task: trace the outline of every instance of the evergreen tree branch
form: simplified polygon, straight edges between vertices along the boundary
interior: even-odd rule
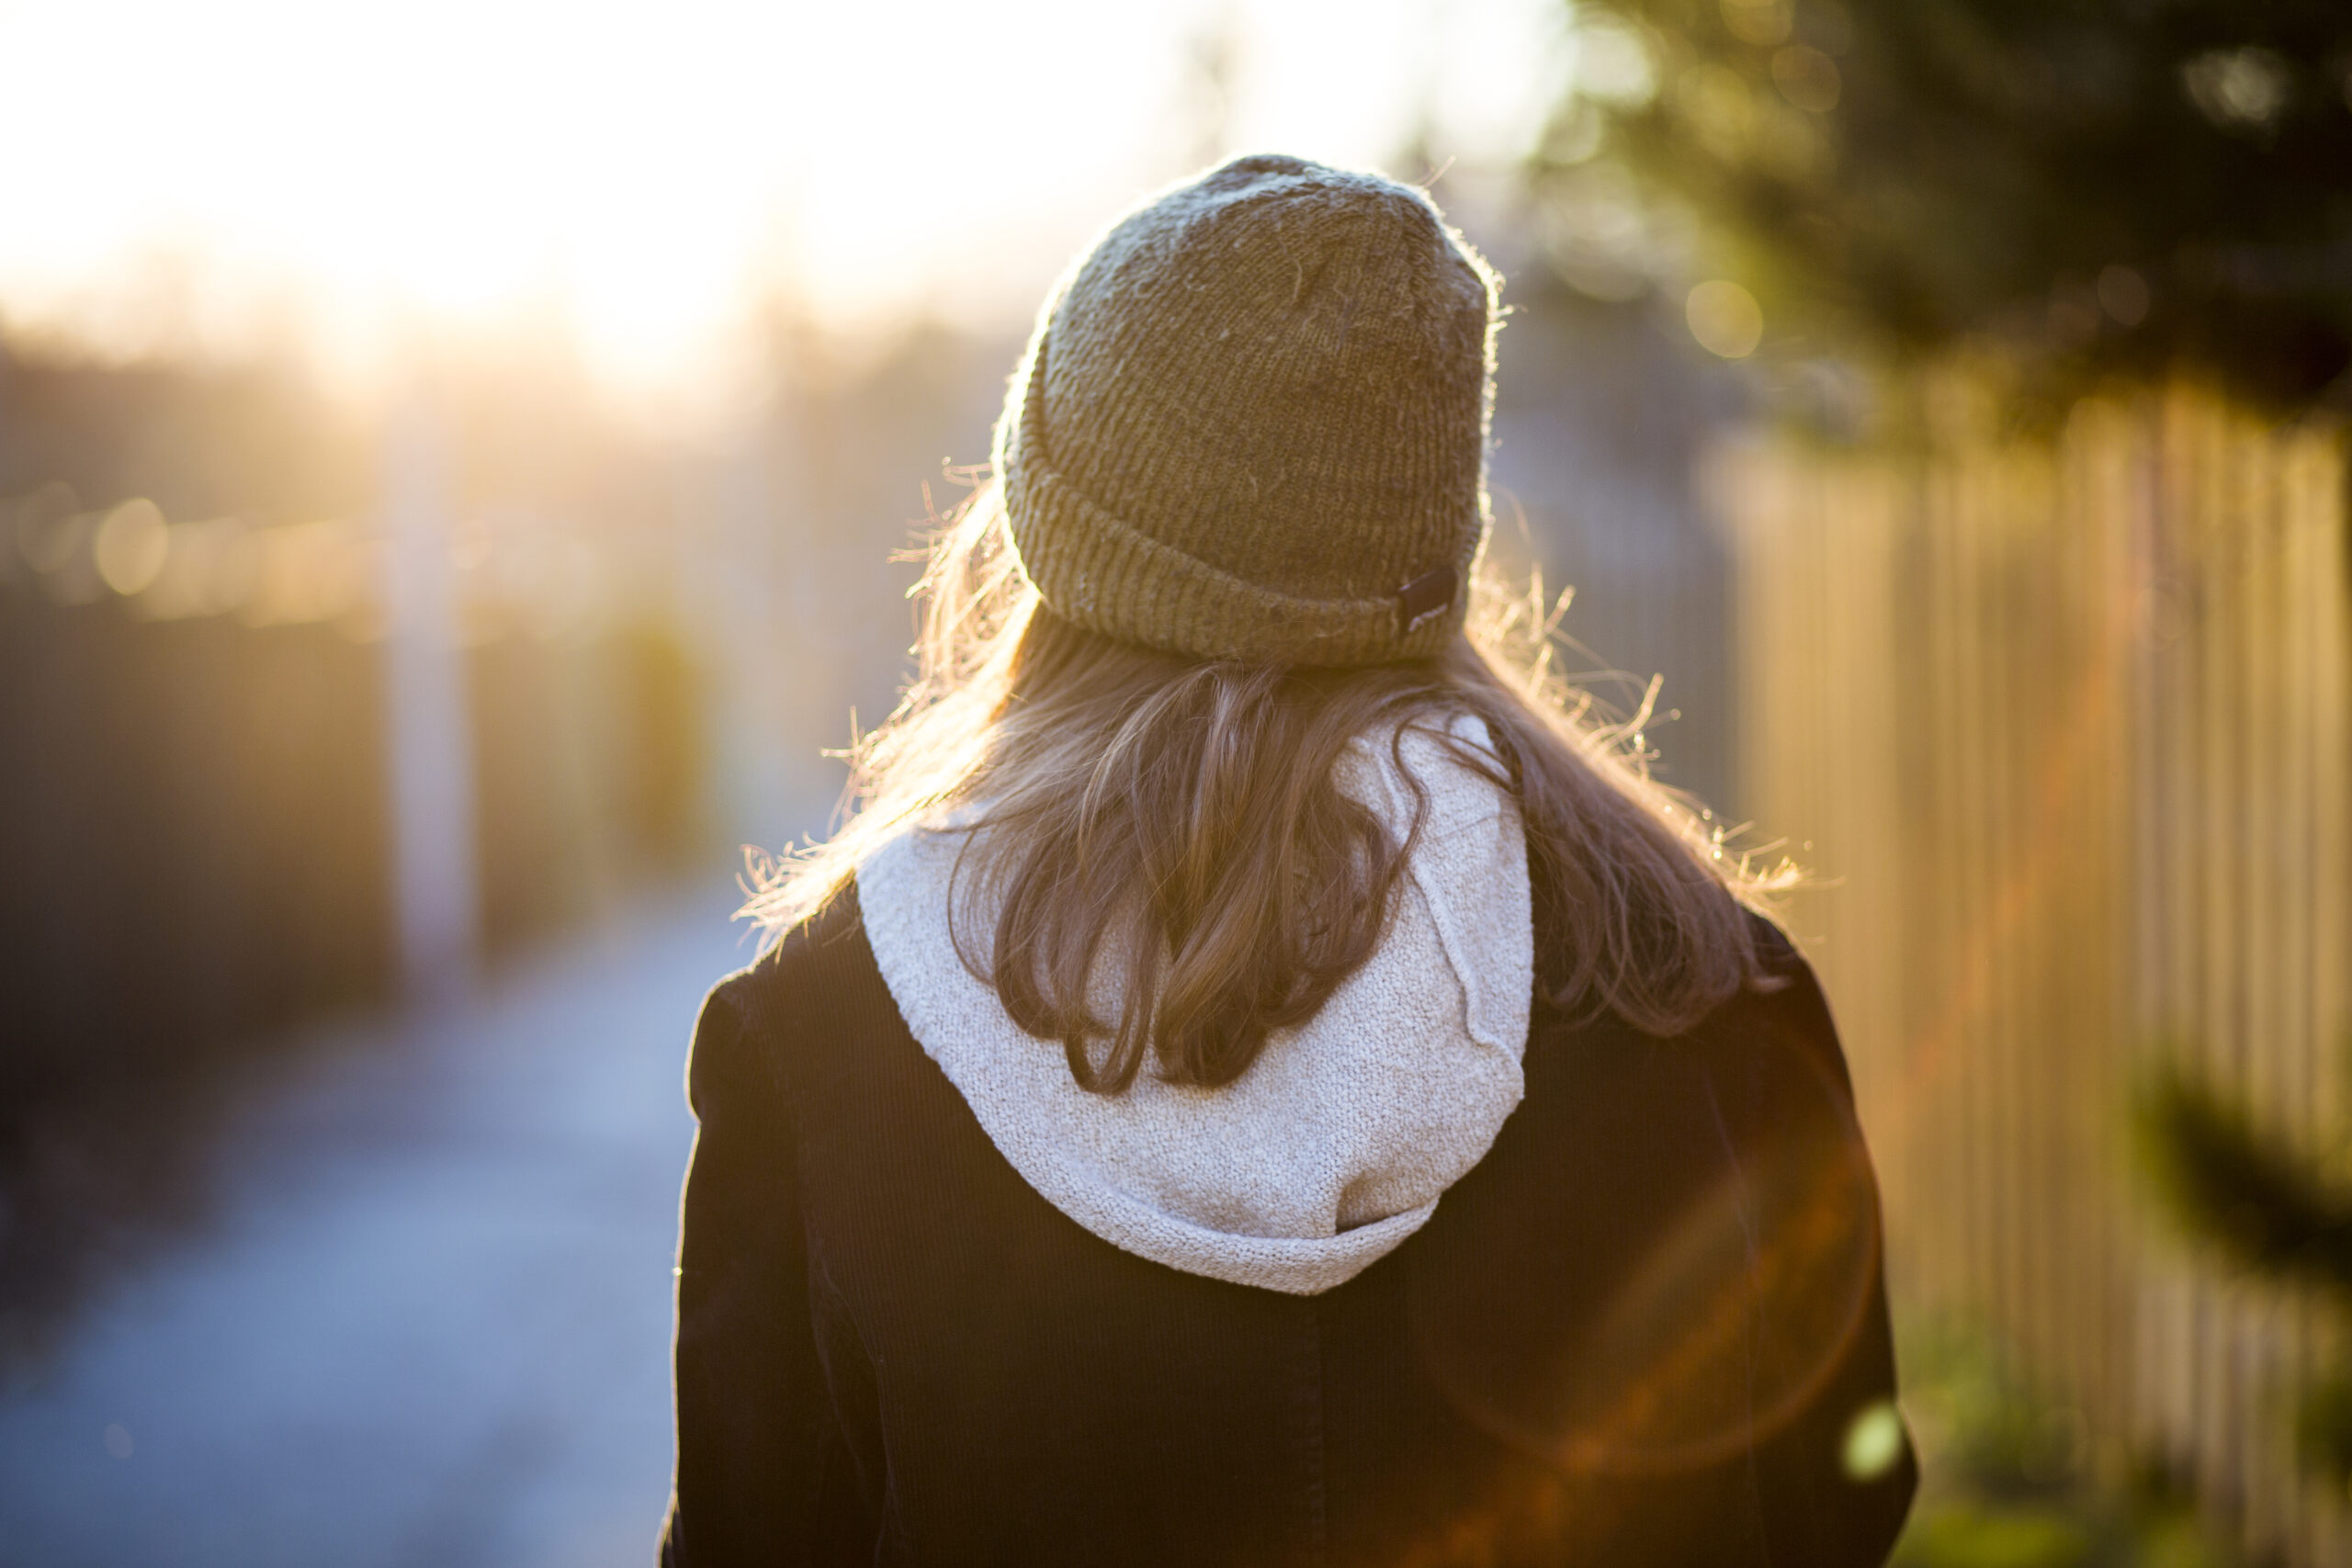
[[[2151,1077],[2137,1100],[2135,1120],[2142,1152],[2156,1190],[2183,1228],[2247,1269],[2271,1278],[2319,1286],[2352,1306],[2352,1192],[2328,1180],[2312,1164],[2256,1127],[2247,1111],[2173,1066]],[[2352,1403],[2346,1403],[2346,1434],[2352,1434]]]

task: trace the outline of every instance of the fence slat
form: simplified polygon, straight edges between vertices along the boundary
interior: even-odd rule
[[[2352,1018],[2352,625],[2344,431],[2332,425],[2268,429],[2196,388],[2174,387],[2129,403],[2090,403],[2040,446],[1951,425],[1908,457],[1752,446],[1728,459],[1718,494],[1734,549],[1745,807],[1820,876],[1791,915],[1837,1006],[1884,1177],[1894,1285],[1906,1302],[1989,1316],[2054,1393],[2078,1404],[2106,1468],[2147,1452],[2181,1466],[2211,1508],[2241,1520],[2247,1543],[2305,1564],[2346,1559],[2344,1500],[2320,1496],[2294,1473],[2278,1397],[2331,1353],[2338,1333],[2308,1310],[2233,1289],[2148,1222],[2117,1136],[2132,1078],[2156,1052],[2182,1049],[2290,1135],[2308,1141],[2343,1125]]]

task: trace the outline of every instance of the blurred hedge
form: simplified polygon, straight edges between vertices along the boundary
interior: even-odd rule
[[[380,648],[325,624],[254,627],[228,615],[144,621],[115,600],[60,605],[22,577],[0,583],[0,1361],[8,1359],[112,1245],[183,1202],[185,1155],[239,1064],[282,1047],[304,1021],[386,1002],[395,983]],[[636,624],[569,641],[507,636],[469,649],[482,931],[490,957],[543,938],[700,854],[707,835],[699,678],[673,637]]]

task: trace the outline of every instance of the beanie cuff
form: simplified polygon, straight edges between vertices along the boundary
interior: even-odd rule
[[[1357,666],[1432,656],[1442,650],[1465,624],[1471,570],[1484,537],[1483,517],[1465,529],[1461,558],[1448,563],[1456,578],[1442,611],[1432,615],[1408,602],[1407,583],[1378,598],[1323,599],[1283,594],[1235,575],[1148,536],[1105,509],[1052,466],[1046,456],[1043,382],[1047,334],[1040,330],[1026,365],[1016,406],[1000,436],[999,468],[1013,544],[1023,570],[1055,615],[1102,635],[1185,657],[1309,666]]]

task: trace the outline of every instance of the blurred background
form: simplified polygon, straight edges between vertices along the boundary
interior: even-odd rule
[[[0,1562],[593,1564],[646,1561],[668,1487],[667,1317],[686,1033],[702,988],[754,951],[731,917],[741,852],[823,834],[844,777],[825,751],[889,710],[912,627],[904,550],[966,491],[1031,315],[1062,263],[1133,199],[1236,151],[1283,150],[1422,183],[1509,278],[1493,458],[1499,558],[1573,594],[1562,626],[1598,696],[1627,712],[1653,697],[1653,767],[1814,877],[1786,909],[1838,1007],[1883,1181],[1907,1394],[1928,1478],[1899,1558],[1910,1563],[2324,1563],[2352,1559],[2352,580],[2344,423],[2352,387],[2352,16],[2326,0],[1354,0],[567,6],[83,2],[0,14]]]

